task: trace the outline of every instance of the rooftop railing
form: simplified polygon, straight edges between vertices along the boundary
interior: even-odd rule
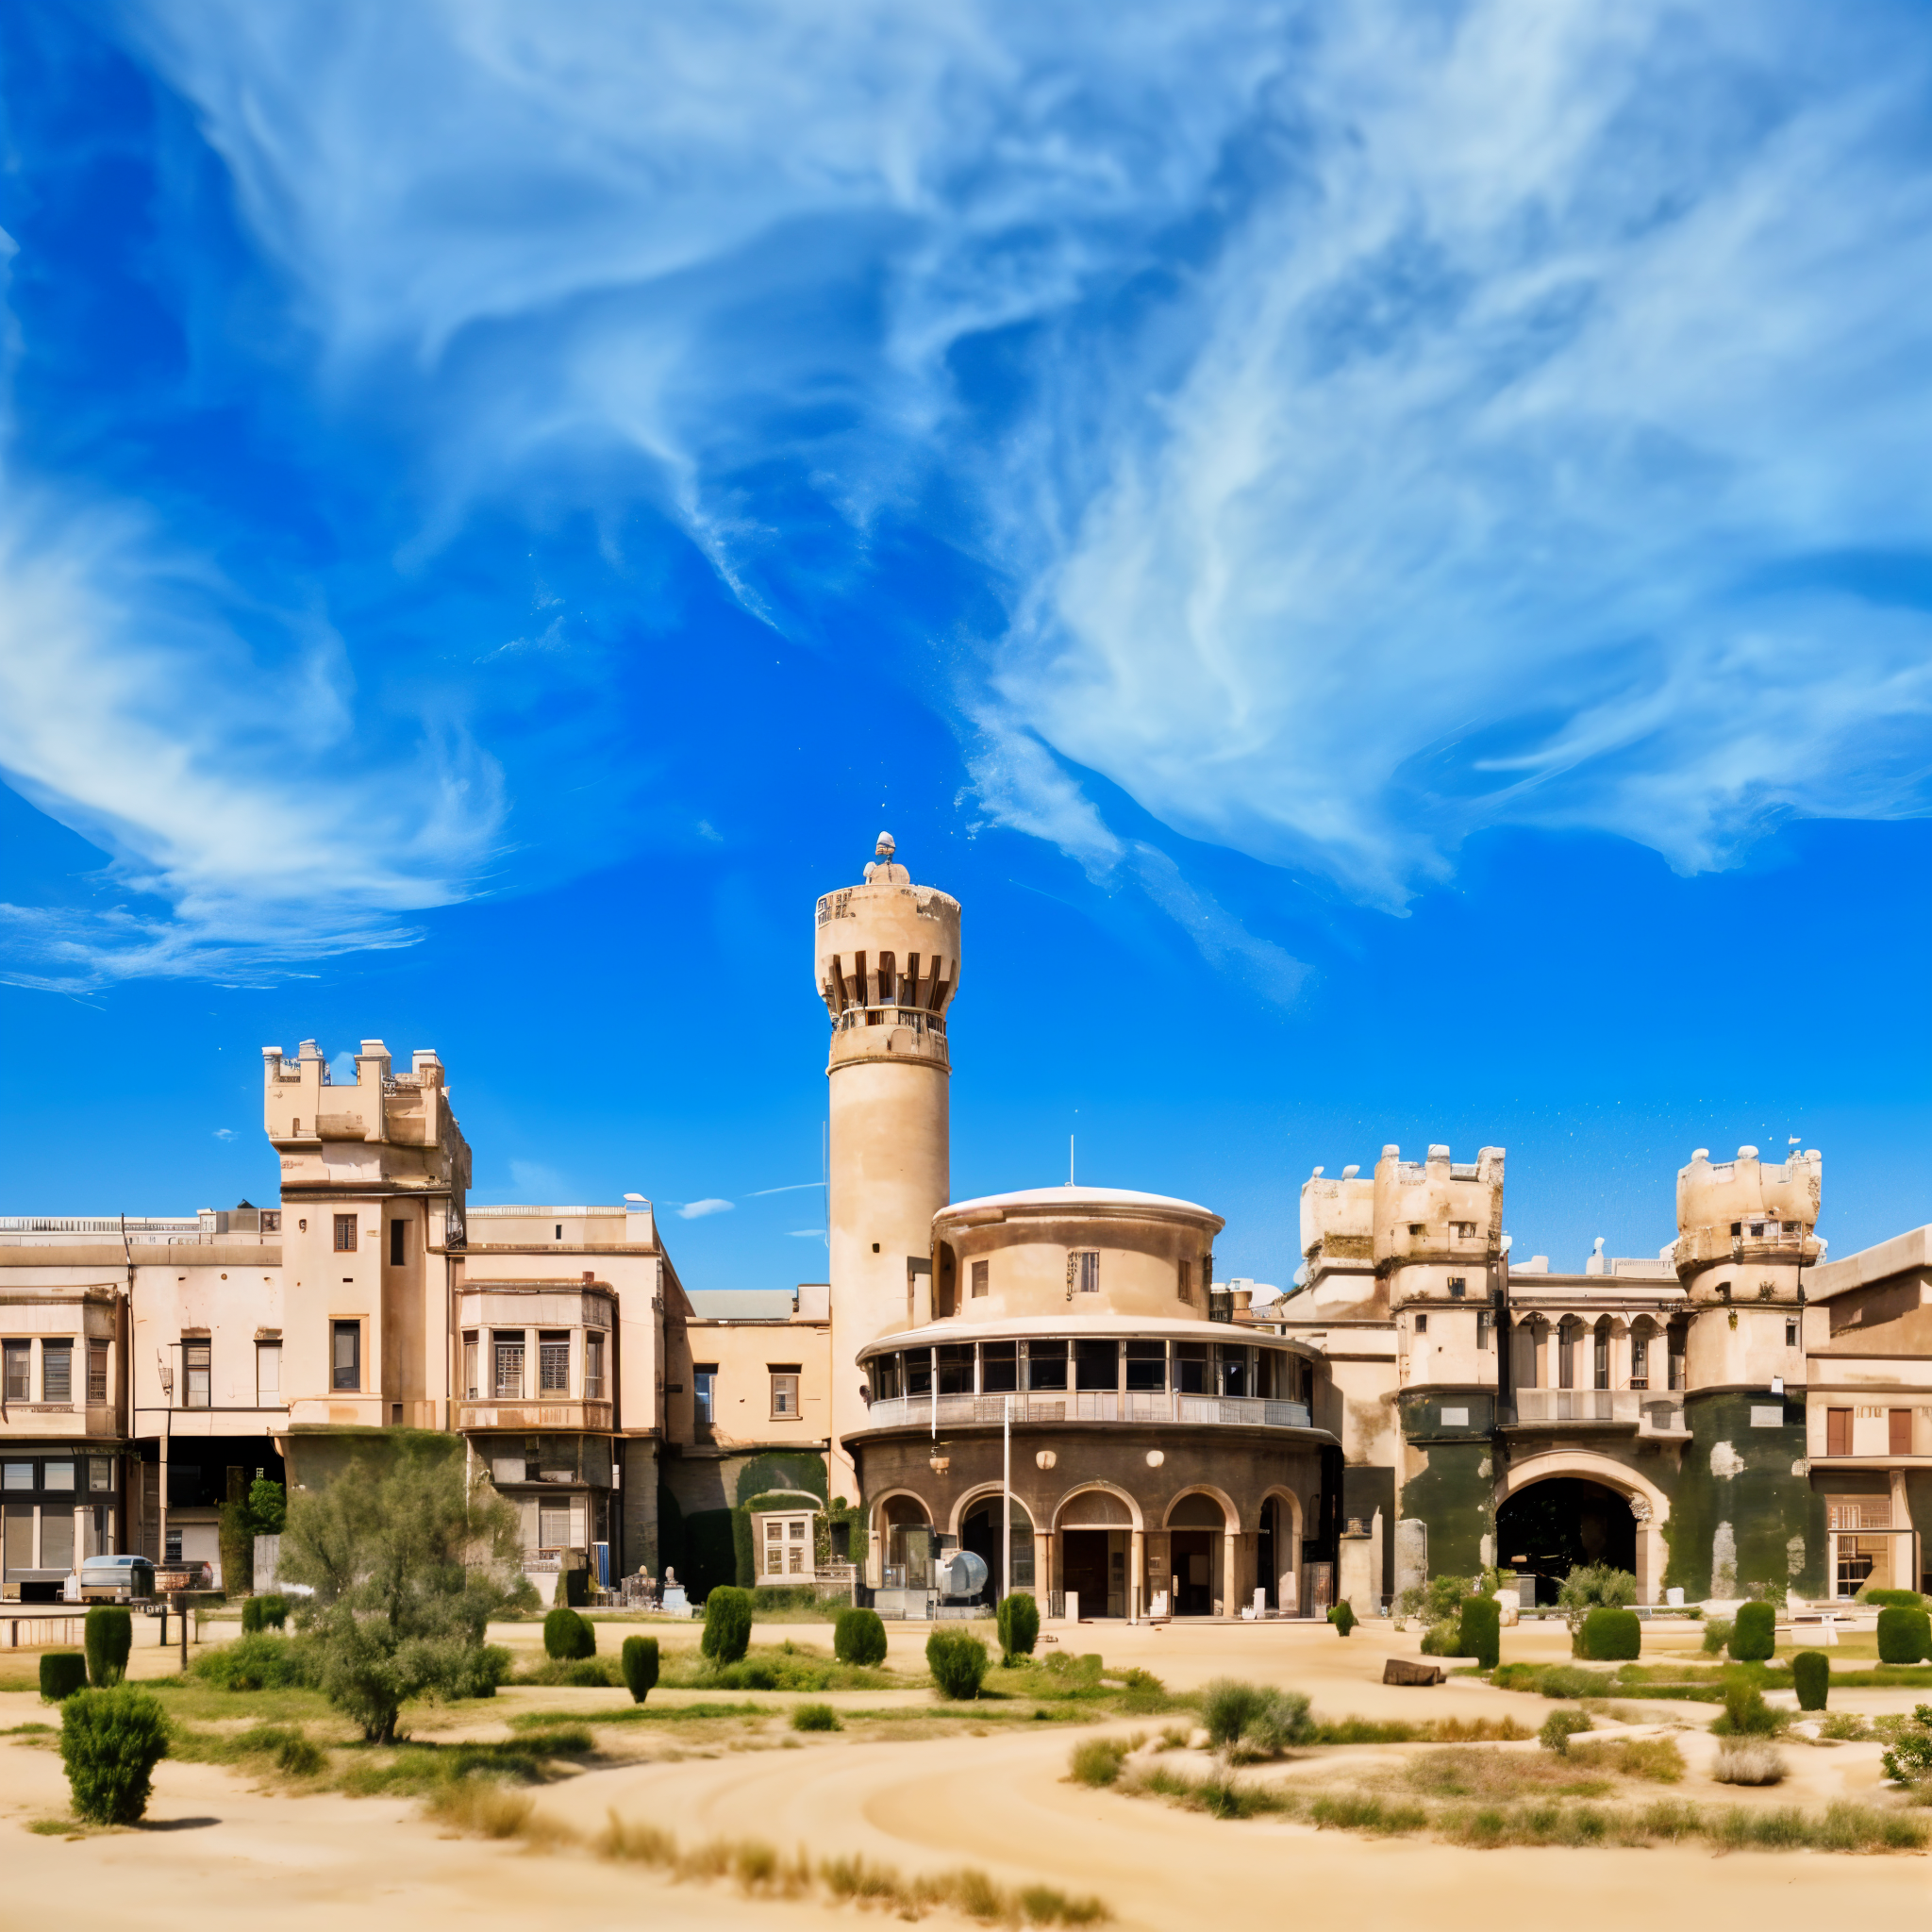
[[[1310,1408],[1305,1404],[1258,1398],[1222,1397],[1176,1392],[1075,1391],[1012,1394],[972,1394],[916,1396],[874,1401],[868,1411],[866,1426],[879,1428],[976,1424],[1000,1424],[1009,1404],[1014,1424],[1115,1423],[1127,1424],[1174,1423],[1185,1424],[1307,1428],[1312,1425]]]

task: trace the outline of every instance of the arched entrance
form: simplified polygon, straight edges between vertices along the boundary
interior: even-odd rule
[[[1197,1491],[1178,1498],[1168,1513],[1174,1616],[1213,1616],[1223,1566],[1221,1559],[1223,1540],[1229,1530],[1229,1519],[1222,1504],[1213,1496]]]
[[[1128,1614],[1128,1588],[1135,1530],[1139,1527],[1136,1513],[1124,1497],[1108,1490],[1093,1488],[1075,1492],[1061,1506],[1058,1519],[1061,1588],[1069,1594],[1077,1593],[1080,1615],[1125,1618]]]
[[[880,1584],[889,1588],[926,1589],[931,1587],[935,1539],[924,1503],[908,1491],[896,1491],[880,1500],[874,1518],[882,1565]]]
[[[1528,1483],[1503,1501],[1496,1515],[1496,1546],[1498,1565],[1535,1576],[1537,1604],[1555,1605],[1561,1582],[1572,1568],[1601,1564],[1638,1574],[1638,1526],[1628,1496],[1591,1477],[1554,1474]]]
[[[968,1501],[959,1522],[959,1546],[981,1557],[988,1566],[988,1579],[981,1601],[996,1605],[1004,1581],[999,1553],[1004,1507],[1002,1493],[996,1490]],[[1013,1591],[1035,1592],[1034,1531],[1031,1517],[1017,1496],[1011,1502],[1010,1574]]]

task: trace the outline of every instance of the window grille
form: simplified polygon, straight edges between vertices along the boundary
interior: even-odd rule
[[[357,1217],[353,1214],[336,1214],[333,1219],[335,1252],[341,1253],[355,1252],[358,1246]]]
[[[42,1401],[49,1404],[65,1404],[72,1402],[72,1345],[70,1341],[44,1341],[42,1344]]]
[[[497,1399],[520,1400],[524,1393],[525,1341],[521,1336],[508,1337],[499,1336],[494,1342],[494,1371],[493,1392]]]
[[[106,1343],[90,1343],[88,1354],[88,1382],[87,1400],[92,1404],[103,1404],[108,1400],[108,1349]]]
[[[540,1393],[565,1395],[569,1389],[570,1341],[567,1336],[544,1335],[540,1338]]]

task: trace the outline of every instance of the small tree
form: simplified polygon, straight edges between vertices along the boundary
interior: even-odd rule
[[[1793,1677],[1799,1708],[1809,1711],[1822,1711],[1827,1708],[1830,1676],[1830,1660],[1823,1651],[1807,1650],[1796,1654],[1792,1659]]]
[[[997,1612],[997,1628],[1003,1654],[1002,1663],[1009,1663],[1016,1657],[1032,1654],[1036,1645],[1041,1623],[1037,1601],[1029,1592],[1015,1592],[1000,1602]]]
[[[258,1535],[280,1535],[285,1527],[287,1498],[284,1486],[267,1478],[257,1478],[251,1485],[246,1501],[252,1532]]]
[[[954,1701],[969,1701],[976,1698],[990,1661],[986,1644],[964,1630],[935,1630],[926,1641],[926,1657],[935,1684],[941,1697]]]
[[[742,1659],[748,1649],[752,1633],[754,1606],[750,1593],[734,1586],[713,1587],[707,1599],[705,1624],[700,1645],[701,1653],[721,1668]]]
[[[299,1493],[290,1505],[283,1539],[280,1574],[313,1590],[297,1620],[313,1640],[321,1688],[329,1701],[358,1723],[370,1742],[393,1743],[401,1706],[412,1696],[474,1696],[496,1675],[483,1641],[490,1618],[531,1607],[535,1593],[520,1573],[521,1539],[517,1513],[482,1479],[466,1487],[462,1461],[444,1446],[404,1440],[385,1464],[371,1466],[358,1458],[324,1491]]]
[[[132,1614],[123,1606],[96,1605],[90,1608],[84,1621],[84,1643],[90,1682],[94,1689],[110,1689],[123,1680],[132,1643]]]
[[[1328,1613],[1328,1620],[1341,1637],[1346,1638],[1352,1631],[1357,1621],[1348,1601],[1344,1599],[1333,1607]]]
[[[858,1666],[872,1667],[883,1664],[888,1653],[888,1640],[883,1621],[874,1609],[853,1607],[841,1611],[835,1624],[834,1640],[835,1657],[841,1661]]]
[[[656,1638],[635,1635],[626,1638],[621,1647],[620,1659],[623,1676],[635,1704],[643,1705],[649,1691],[659,1680],[659,1644]]]
[[[41,1696],[47,1702],[61,1703],[86,1689],[89,1681],[89,1666],[87,1657],[78,1652],[46,1652],[39,1659],[39,1685]]]
[[[84,1690],[67,1699],[63,1707],[60,1749],[75,1812],[82,1820],[106,1824],[129,1824],[142,1817],[150,1794],[152,1769],[169,1752],[167,1722],[159,1702],[150,1694],[124,1686],[109,1690]]]

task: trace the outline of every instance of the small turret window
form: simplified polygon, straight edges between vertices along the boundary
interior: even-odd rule
[[[1068,1267],[1069,1286],[1071,1291],[1086,1293],[1093,1293],[1099,1291],[1100,1254],[1095,1251],[1074,1251],[1069,1254]]]
[[[990,1292],[990,1261],[986,1259],[974,1260],[971,1266],[971,1294],[974,1297],[984,1297]]]

